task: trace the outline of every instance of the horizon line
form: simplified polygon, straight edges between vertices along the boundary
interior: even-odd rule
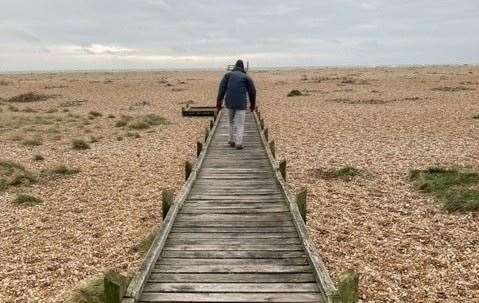
[[[8,70],[4,71],[0,70],[0,75],[17,74],[32,74],[39,73],[37,74],[58,73],[102,73],[109,72],[113,73],[130,72],[176,72],[181,71],[185,72],[190,71],[226,71],[226,68],[212,67],[182,67],[174,68],[168,67],[170,68],[128,68],[122,69],[118,68],[108,69],[97,69],[93,68],[89,69],[71,69],[33,70]],[[260,66],[249,69],[253,71],[290,70],[295,70],[334,69],[349,68],[353,69],[358,68],[401,68],[422,67],[420,68],[429,67],[442,67],[479,66],[479,63],[446,63],[442,64],[389,64],[369,65],[365,64],[351,65],[346,64],[344,65],[318,65],[304,66],[300,65],[296,66]]]

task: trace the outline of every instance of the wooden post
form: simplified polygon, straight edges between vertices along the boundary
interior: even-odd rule
[[[286,160],[281,160],[283,161],[280,161],[279,165],[279,169],[284,180],[286,180]]]
[[[197,141],[197,156],[198,158],[201,152],[203,147],[203,143],[199,141]]]
[[[209,127],[210,125],[210,129],[212,129],[214,125],[214,120],[210,120]]]
[[[275,141],[273,140],[271,140],[269,144],[270,149],[273,156],[275,159]]]
[[[121,303],[122,291],[121,278],[119,274],[114,272],[108,272],[104,277],[104,287],[105,303]]]
[[[300,192],[297,193],[296,198],[296,202],[300,213],[302,217],[304,222],[306,223],[307,217],[307,211],[306,213],[307,207],[306,203],[307,199],[307,190],[306,188],[302,188]]]
[[[261,130],[263,130],[265,126],[264,125],[264,119],[261,118],[260,121]]]
[[[261,119],[261,113],[258,109],[256,110],[258,118]]]
[[[218,110],[214,110],[214,120],[216,121],[218,114]]]
[[[268,128],[266,128],[263,130],[266,141],[268,141],[269,133],[269,132]]]
[[[172,190],[164,189],[163,188],[162,195],[162,215],[164,220],[170,208],[173,204],[174,201],[173,192]]]
[[[204,141],[206,142],[209,136],[209,128],[207,128],[209,127],[205,128],[205,136]]]
[[[189,161],[185,161],[185,180],[189,180],[188,179],[191,173],[192,169],[192,165]]]
[[[339,280],[337,292],[334,296],[334,302],[341,303],[357,303],[359,300],[359,290],[358,286],[359,282],[359,274],[352,271],[348,271],[340,275]]]

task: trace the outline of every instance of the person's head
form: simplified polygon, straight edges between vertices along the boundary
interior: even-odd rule
[[[235,67],[242,68],[240,69],[244,71],[244,64],[242,60],[240,59],[235,63]]]

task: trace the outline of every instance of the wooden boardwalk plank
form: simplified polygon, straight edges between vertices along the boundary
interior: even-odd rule
[[[158,273],[307,273],[312,272],[312,268],[308,265],[283,265],[279,264],[267,265],[266,264],[259,266],[255,264],[239,265],[235,264],[221,265],[201,265],[191,266],[187,265],[183,266],[177,265],[163,264],[165,265],[158,265],[154,267],[153,272]]]
[[[205,259],[197,258],[162,258],[155,264],[160,265],[177,265],[179,264],[192,266],[190,265],[308,265],[307,258],[303,257],[304,258],[290,258],[276,259],[272,258],[268,259],[256,258],[258,259],[236,258],[232,259],[220,258],[203,258]]]
[[[296,283],[163,283],[153,282],[146,285],[144,292],[203,292],[232,293],[239,292],[243,293],[258,292],[283,292],[287,290],[290,292],[317,292],[319,291],[315,283],[304,283],[300,284]]]
[[[303,249],[302,245],[288,244],[289,245],[275,244],[231,244],[233,245],[225,244],[213,244],[209,245],[195,244],[187,245],[175,244],[165,245],[164,250],[182,251],[186,251],[190,250],[195,251],[199,250],[218,251],[223,251],[227,250],[240,251],[244,250],[247,251],[261,250],[276,251],[300,251]]]
[[[271,233],[292,232],[296,232],[296,229],[292,226],[283,226],[261,227],[211,227],[205,226],[201,227],[198,226],[194,227],[177,227],[173,230],[176,232],[207,232],[230,233]]]
[[[217,239],[246,239],[250,238],[255,239],[283,238],[297,238],[297,234],[295,232],[273,233],[213,233],[215,232],[209,233],[200,232],[194,233],[189,233],[173,232],[169,234],[169,239],[210,239],[208,238]]]
[[[315,282],[315,278],[311,273],[307,273],[267,274],[262,273],[250,274],[230,274],[232,273],[224,274],[175,274],[169,273],[167,274],[152,274],[149,281],[160,282],[175,282],[204,283],[249,283],[253,282],[258,283],[306,283]]]
[[[269,250],[245,251],[235,251],[231,250],[225,251],[216,250],[212,251],[213,250],[179,251],[170,251],[166,250],[162,252],[162,257],[167,258],[195,258],[200,259],[211,258],[216,259],[220,258],[227,259],[242,259],[240,258],[252,259],[256,258],[261,259],[272,259],[295,258],[299,258],[306,257],[305,253],[301,250],[291,251],[273,251]]]
[[[263,238],[259,239],[249,238],[225,238],[221,239],[209,238],[194,239],[174,238],[169,238],[166,245],[213,245],[222,244],[235,245],[258,244],[295,244],[301,244],[300,238],[296,237],[290,238]]]
[[[159,292],[157,293],[144,293],[141,298],[141,302],[251,302],[319,302],[319,293],[297,293],[293,292],[289,293],[163,293]]]

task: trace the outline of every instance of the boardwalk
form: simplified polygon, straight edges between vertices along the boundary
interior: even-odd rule
[[[207,150],[202,153],[201,161],[182,204],[166,220],[169,227],[157,247],[154,255],[150,250],[150,263],[130,286],[125,302],[325,302],[324,289],[320,289],[322,281],[318,281],[318,268],[313,264],[295,220],[283,188],[278,181],[272,164],[253,114],[248,114],[246,120],[244,150],[238,151],[227,146],[228,127],[226,116],[221,114],[207,143]]]

